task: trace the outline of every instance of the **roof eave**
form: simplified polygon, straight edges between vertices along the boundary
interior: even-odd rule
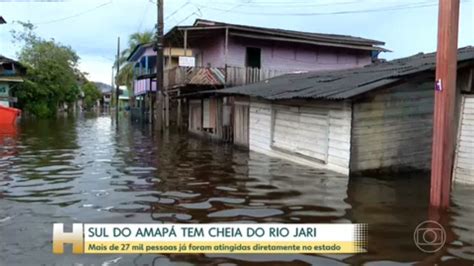
[[[126,60],[129,62],[133,62],[137,60],[138,59],[140,55],[137,55],[137,53],[143,49],[145,49],[151,46],[153,44],[151,43],[145,43],[137,45],[127,58]]]

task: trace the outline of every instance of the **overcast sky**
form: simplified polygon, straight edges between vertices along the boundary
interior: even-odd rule
[[[437,0],[278,0],[165,0],[165,31],[176,25],[189,25],[197,18],[202,18],[240,24],[279,28],[312,32],[342,34],[364,37],[386,42],[385,47],[394,52],[381,54],[381,57],[389,59],[407,56],[420,52],[433,52],[436,48],[437,22]],[[44,38],[52,38],[73,48],[81,58],[81,69],[89,74],[91,80],[110,83],[113,59],[116,52],[116,40],[119,35],[122,39],[122,48],[126,45],[127,37],[134,32],[153,29],[156,21],[156,4],[149,0],[105,0],[37,1],[10,1],[0,0],[0,14],[7,20],[8,24],[0,26],[0,54],[15,58],[19,48],[12,43],[10,31],[20,27],[12,21],[29,21],[37,26],[37,33]],[[474,0],[461,0],[459,46],[474,45]]]

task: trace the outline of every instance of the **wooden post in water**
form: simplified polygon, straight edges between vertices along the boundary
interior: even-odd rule
[[[118,37],[117,42],[117,54],[116,58],[117,62],[116,68],[117,67],[116,71],[116,75],[115,79],[116,87],[115,103],[116,111],[116,122],[118,125],[119,109],[119,82],[117,81],[118,75],[119,77],[120,65],[120,37]]]
[[[157,0],[157,18],[156,39],[155,46],[157,58],[156,63],[156,95],[157,93],[156,101],[158,113],[156,118],[156,122],[157,129],[162,130],[163,122],[163,114],[164,88],[163,79],[164,75],[163,70],[164,70],[163,57],[164,42],[163,37],[164,30],[163,7],[163,0]]]
[[[433,123],[433,136],[431,178],[431,184],[430,205],[436,208],[445,209],[449,207],[453,164],[454,157],[455,139],[454,128],[456,88],[457,62],[458,29],[459,17],[459,12],[460,0],[439,0],[439,6],[438,29],[438,45],[436,59],[436,80],[435,101]]]

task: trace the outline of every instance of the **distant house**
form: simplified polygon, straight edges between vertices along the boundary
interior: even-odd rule
[[[8,107],[14,107],[17,101],[17,100],[12,89],[14,88],[16,84],[23,82],[22,76],[26,73],[26,68],[18,62],[14,60],[0,55],[0,105]]]
[[[129,107],[129,102],[130,98],[129,91],[126,86],[123,86],[120,88],[119,103],[118,105],[120,110],[127,110]]]
[[[134,63],[133,78],[133,95],[130,96],[135,100],[130,102],[134,104],[134,112],[132,112],[132,119],[139,119],[148,118],[147,109],[149,106],[149,101],[145,101],[148,99],[156,92],[156,51],[155,51],[152,43],[138,45],[131,53],[127,59],[127,61]],[[166,47],[164,50],[164,68],[167,71],[178,66],[180,56],[193,56],[192,51],[185,52],[183,48],[178,48]]]
[[[178,65],[168,64],[164,73],[164,92],[168,100],[165,109],[171,123],[187,124],[188,112],[194,112],[193,118],[204,120],[204,128],[192,128],[196,131],[206,130],[212,132],[215,127],[212,123],[218,121],[213,108],[219,108],[228,103],[217,103],[212,99],[208,99],[202,102],[192,102],[187,110],[188,104],[182,104],[179,96],[185,94],[203,90],[216,89],[254,83],[272,77],[293,72],[325,70],[350,68],[370,64],[384,48],[380,47],[383,42],[356,37],[330,34],[322,34],[239,25],[199,19],[191,26],[177,26],[171,29],[165,36],[165,47],[181,48],[184,54],[179,55]],[[147,86],[151,87],[151,91],[155,90],[155,74],[150,67],[150,60],[147,66],[151,73],[139,71],[135,83],[135,91],[142,92]],[[129,59],[139,59],[138,52]],[[140,66],[147,65],[141,58]],[[151,45],[144,54],[148,52],[152,53]],[[198,121],[188,121],[194,124]]]
[[[100,82],[94,82],[94,83],[101,93],[102,94],[102,98],[99,101],[99,105],[102,109],[107,110],[111,107],[111,105],[112,93],[113,89],[111,85]]]
[[[233,117],[234,142],[255,151],[313,166],[332,170],[346,174],[369,174],[373,172],[392,172],[430,169],[432,137],[433,111],[435,88],[434,84],[435,54],[419,54],[409,57],[353,69],[283,75],[254,84],[220,90],[204,92],[193,96],[202,98],[211,95],[225,100],[235,97],[235,107]],[[457,108],[460,122],[459,137],[455,172],[458,180],[474,183],[474,145],[474,47],[459,49],[458,58]]]

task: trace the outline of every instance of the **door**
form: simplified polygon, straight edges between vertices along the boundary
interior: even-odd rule
[[[200,131],[202,127],[202,122],[201,117],[202,119],[202,114],[201,101],[199,100],[191,100],[189,103],[189,120],[188,125],[189,123],[189,129],[192,131]]]

